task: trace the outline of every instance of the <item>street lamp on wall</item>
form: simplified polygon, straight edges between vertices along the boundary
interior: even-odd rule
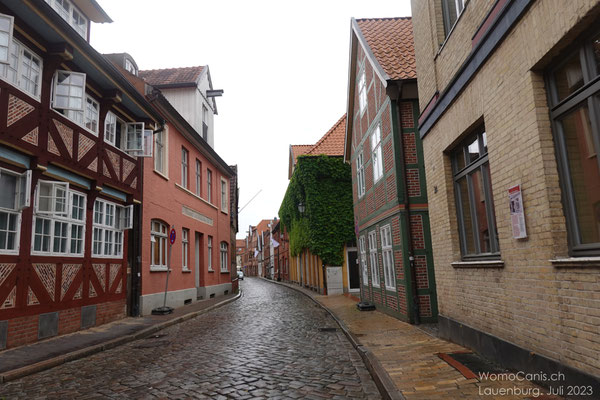
[[[301,201],[298,205],[298,210],[302,216],[303,213],[304,215],[305,210],[305,206]]]

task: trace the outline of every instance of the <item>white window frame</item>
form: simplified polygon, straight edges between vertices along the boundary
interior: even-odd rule
[[[359,74],[358,82],[359,102],[359,106],[360,116],[363,115],[367,107],[367,98],[366,75],[366,66],[364,65]]]
[[[15,178],[14,198],[12,206],[8,207],[4,207],[0,205],[0,215],[4,214],[6,217],[6,226],[0,226],[0,232],[4,233],[0,238],[3,242],[0,247],[7,247],[0,250],[0,254],[19,254],[20,244],[20,237],[22,214],[23,209],[30,206],[31,180],[31,169],[22,173],[18,173],[4,168],[0,168],[0,184],[4,175],[9,175]],[[11,234],[13,238],[13,247],[8,249],[8,242]],[[11,218],[14,222],[14,230],[10,228]],[[7,188],[3,188],[3,192],[7,193]]]
[[[34,205],[32,229],[31,254],[36,255],[68,257],[84,257],[85,251],[85,238],[87,214],[87,197],[85,193],[71,190],[67,183],[61,182],[45,181],[39,180],[36,189],[36,201]],[[47,211],[41,211],[38,209],[39,205],[39,185],[49,183],[57,185],[51,185],[53,194],[50,199],[55,198],[57,188],[66,187],[65,213],[58,213],[54,210],[56,206],[52,206],[53,210]],[[47,231],[37,232],[38,221],[43,226],[47,226]],[[36,248],[36,237],[40,235],[40,247]],[[45,247],[44,245],[44,238],[48,239]],[[74,201],[75,195],[81,200]],[[77,242],[80,246],[77,252]],[[57,244],[60,247],[56,249]],[[76,237],[72,236],[77,233]]]
[[[189,271],[189,229],[183,228],[182,231],[182,270],[185,271]]]
[[[13,38],[9,50],[9,59],[8,63],[0,63],[0,78],[17,88],[24,93],[39,101],[41,94],[41,82],[43,70],[43,59],[26,46],[17,40]],[[33,67],[34,63],[39,66],[39,70],[35,71]],[[37,78],[31,79],[33,74],[37,74]],[[33,90],[29,89],[29,84],[33,85]]]
[[[227,180],[223,178],[221,178],[221,211],[227,213],[228,211],[229,193]]]
[[[207,184],[207,193],[206,200],[210,203],[212,204],[212,171],[209,169],[207,169],[207,178],[206,176]]]
[[[52,108],[59,110],[67,110],[84,112],[86,105],[86,94],[85,90],[86,86],[86,74],[71,71],[61,70],[57,70],[54,75],[52,85]],[[64,85],[68,87],[67,93],[66,95],[58,94],[58,87],[59,85],[58,80],[60,75],[65,75],[69,76],[69,82],[72,77],[80,77],[82,81],[81,85],[73,84],[69,83]],[[68,99],[66,107],[57,106],[57,96],[65,97]],[[71,105],[70,99],[79,100],[81,104],[81,106]],[[82,93],[78,94],[76,88]],[[71,94],[74,90],[75,94]]]
[[[379,181],[383,176],[383,164],[381,142],[381,131],[380,124],[377,124],[371,135],[372,161],[373,176],[374,182]]]
[[[116,138],[117,120],[117,116],[112,111],[108,111],[105,118],[104,131],[104,141],[116,147]]]
[[[167,243],[169,230],[169,226],[160,220],[151,220],[151,248],[150,271],[166,271],[168,267],[168,245]],[[154,264],[154,255],[156,246],[158,246],[159,264]],[[159,229],[158,230],[154,229],[156,225]],[[161,264],[163,260],[165,264]]]
[[[145,142],[144,138],[145,124],[144,122],[130,122],[125,124],[124,147],[124,151],[134,156],[142,156],[146,153],[144,147]]]
[[[189,152],[185,147],[181,147],[181,186],[186,189],[188,189],[189,183]]]
[[[357,193],[359,198],[363,197],[365,193],[365,176],[364,171],[363,154],[361,151],[356,158],[357,182]]]
[[[69,203],[69,184],[66,182],[53,181],[39,180],[35,193],[35,213],[39,215],[45,215],[51,217],[67,217],[70,208]],[[50,196],[42,196],[48,199],[49,203],[49,209],[40,210],[41,187],[42,185],[50,187]],[[58,206],[61,202],[63,206],[59,208]]]
[[[133,228],[133,205],[124,206],[99,198],[94,201],[93,214],[92,251],[92,257],[97,258],[109,258],[114,259],[123,257],[123,250],[124,230]]]
[[[367,260],[365,242],[365,237],[361,236],[359,239],[360,265],[361,264],[363,284],[364,286],[368,286],[369,275],[368,272]]]
[[[168,127],[169,126],[165,125],[162,131],[157,132],[154,136],[154,146],[156,150],[153,154],[154,160],[154,170],[164,176],[168,176]]]
[[[6,49],[6,55],[4,58],[0,58],[0,63],[6,64],[10,64],[10,59],[11,53],[10,48],[13,41],[14,17],[9,15],[4,14],[0,14],[0,19],[8,21],[8,28],[4,30],[0,30],[0,33],[6,35],[6,44],[0,45],[0,48]]]
[[[143,150],[139,153],[136,155],[139,157],[143,157],[152,158],[153,156],[153,146],[154,142],[153,137],[154,131],[150,129],[145,129],[144,128],[142,142],[143,140]]]
[[[228,264],[227,265],[228,257],[228,246],[227,242],[221,242],[220,245],[220,270],[223,274],[229,271]]]
[[[88,38],[88,32],[89,20],[74,4],[71,0],[45,0],[73,29],[82,37],[87,40]],[[85,24],[79,24],[75,22],[79,19],[85,21]],[[66,5],[68,9],[64,7]]]
[[[214,271],[212,267],[212,256],[213,248],[212,244],[213,238],[212,236],[208,236],[207,239],[207,247],[208,261],[207,263],[208,267],[208,271],[212,272],[213,271]]]
[[[396,285],[393,249],[392,242],[391,225],[387,225],[380,228],[380,234],[382,249],[382,253],[384,274],[384,278],[385,286],[387,290],[396,290]]]
[[[86,103],[83,124],[86,129],[96,134],[97,136],[99,129],[99,120],[100,106],[99,102],[90,96],[86,94]]]
[[[377,247],[377,243],[376,230],[372,230],[374,231],[369,232],[368,236],[369,246],[369,254],[370,258],[371,270],[372,286],[380,288],[380,280],[378,260]]]
[[[196,159],[195,175],[196,179],[195,178],[196,184],[196,195],[200,197],[201,195],[202,175],[202,163],[200,160]]]

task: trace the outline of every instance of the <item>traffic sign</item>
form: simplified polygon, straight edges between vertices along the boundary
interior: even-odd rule
[[[176,237],[176,232],[174,228],[172,228],[170,232],[169,239],[170,239],[170,243],[171,245],[174,244]]]

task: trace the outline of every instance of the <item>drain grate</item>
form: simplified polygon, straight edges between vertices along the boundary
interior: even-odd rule
[[[318,331],[325,332],[336,332],[337,330],[337,328],[333,327],[323,327],[318,329],[320,330]]]

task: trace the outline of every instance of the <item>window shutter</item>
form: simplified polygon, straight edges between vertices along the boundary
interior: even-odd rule
[[[30,206],[31,189],[31,185],[32,171],[28,170],[19,176],[17,180],[16,205],[16,209],[20,211],[21,210]]]
[[[69,208],[69,200],[68,196],[69,184],[65,182],[60,182],[44,181],[40,180],[36,192],[36,212],[39,214],[44,214],[54,216],[67,216]]]
[[[139,155],[142,157],[152,157],[153,155],[153,130],[144,130],[143,133],[143,149],[141,154]]]
[[[86,103],[85,88],[86,74],[69,71],[57,70],[54,76],[53,82],[52,103],[53,108],[67,110],[84,112]]]
[[[122,230],[129,229],[133,229],[133,204],[128,206],[119,206],[119,217],[118,228]]]

